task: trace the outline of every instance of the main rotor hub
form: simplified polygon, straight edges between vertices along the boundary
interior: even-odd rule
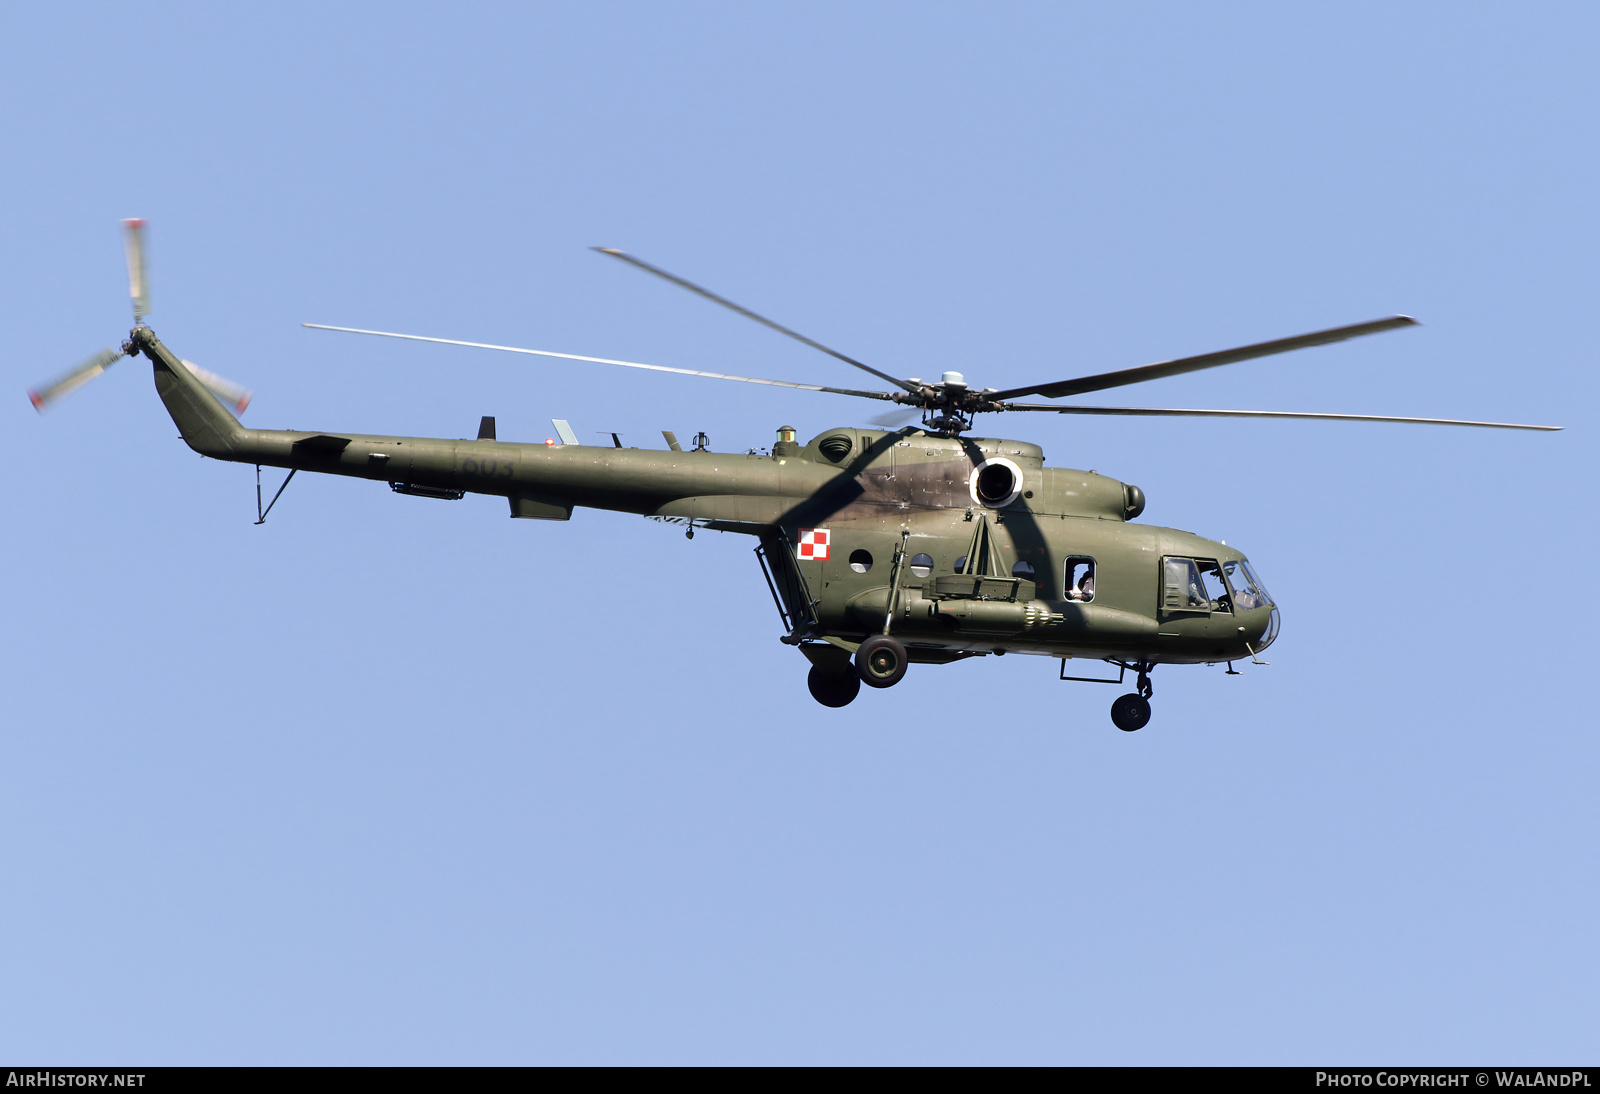
[[[971,429],[975,414],[1005,409],[1005,405],[997,403],[990,397],[995,389],[972,390],[961,372],[945,371],[937,384],[919,384],[916,391],[893,394],[889,397],[895,402],[916,407],[923,411],[923,424],[930,432],[953,436]]]

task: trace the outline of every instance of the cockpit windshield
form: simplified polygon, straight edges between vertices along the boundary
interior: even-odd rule
[[[1272,607],[1273,603],[1247,561],[1243,560],[1226,561],[1223,566],[1229,584],[1233,591],[1233,603],[1238,610],[1246,611],[1264,607]]]

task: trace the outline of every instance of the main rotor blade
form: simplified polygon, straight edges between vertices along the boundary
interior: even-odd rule
[[[1391,317],[1233,349],[1037,386],[1004,390],[990,395],[996,402],[1027,395],[1057,398],[1157,379],[1300,349],[1313,347],[1417,324],[1410,316],[1398,315]]]
[[[828,347],[706,289],[618,249],[595,247],[595,251],[616,258],[697,294],[780,333],[873,375],[906,391],[914,392],[920,389],[916,385],[889,375]]]
[[[870,419],[869,424],[877,428],[893,430],[908,423],[917,415],[917,410],[912,408],[906,408],[898,410],[890,411]]]
[[[702,370],[695,370],[548,351],[414,335],[308,323],[302,323],[307,328],[395,338],[400,339],[487,349],[594,363],[601,363],[648,370],[790,388],[825,392],[881,400],[893,400],[890,393],[848,389],[726,374]]]
[[[1109,407],[1010,403],[1003,408],[1009,410],[1032,411],[1090,415],[1224,417],[1355,421],[1464,426],[1542,431],[1561,431],[1561,426],[1427,418],[1352,414],[1236,410]]]
[[[42,412],[45,406],[69,394],[98,376],[124,355],[119,352],[108,348],[100,352],[43,388],[30,390],[28,395],[35,409]]]
[[[149,313],[149,290],[142,238],[146,222],[138,218],[124,219],[125,250],[129,276],[130,289],[136,326],[142,324],[144,316]]]
[[[186,359],[180,362],[206,387],[232,408],[234,415],[242,415],[252,399],[252,393],[247,389],[215,373],[205,369]]]

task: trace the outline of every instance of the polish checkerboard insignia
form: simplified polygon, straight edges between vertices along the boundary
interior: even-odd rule
[[[801,560],[811,560],[824,561],[829,558],[830,541],[830,530],[823,528],[799,529],[799,548],[798,555]]]

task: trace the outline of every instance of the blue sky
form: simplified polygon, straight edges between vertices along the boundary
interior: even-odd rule
[[[1585,573],[1594,536],[1597,16],[1589,5],[592,5],[54,5],[13,10],[0,86],[0,308],[7,332],[2,547],[13,578],[0,667],[0,1057],[47,1063],[1547,1063],[1596,1055],[1597,865]],[[1144,488],[1146,520],[1241,544],[1284,609],[1270,668],[1159,670],[1151,726],[1119,734],[1106,716],[1113,689],[1056,682],[1054,662],[1019,657],[927,668],[838,712],[812,702],[745,540],[584,510],[568,525],[507,520],[503,502],[404,499],[375,484],[301,476],[258,528],[251,468],[202,461],[177,440],[140,364],[128,362],[41,417],[23,390],[124,336],[128,315],[117,220],[148,217],[154,328],[176,352],[255,388],[249,425],[464,437],[494,413],[503,439],[543,440],[555,416],[645,447],[704,429],[718,450],[768,445],[782,423],[808,436],[877,412],[836,397],[302,330],[306,320],[851,386],[845,367],[584,249],[626,247],[898,376],[955,370],[994,388],[1101,371],[1404,312],[1423,327],[1149,384],[1104,402],[1447,416],[1564,424],[1560,435],[1294,422],[1033,419],[989,426],[1043,445],[1051,464],[1096,469]]]

